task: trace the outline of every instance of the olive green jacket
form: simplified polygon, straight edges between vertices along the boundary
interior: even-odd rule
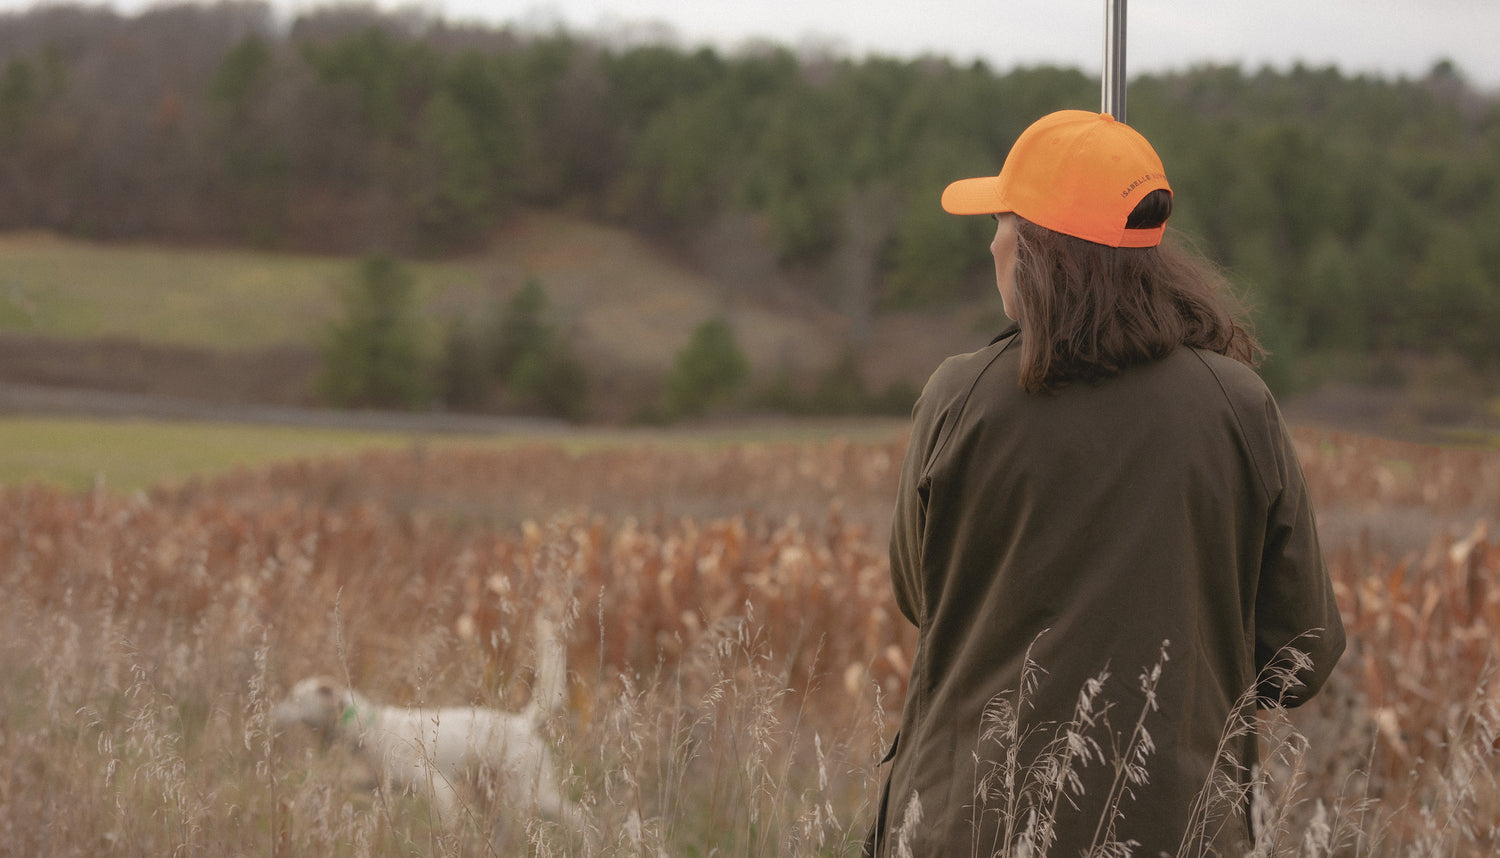
[[[1304,478],[1276,404],[1254,371],[1226,357],[1185,347],[1098,384],[1074,383],[1053,394],[1031,395],[1018,389],[1019,334],[1012,330],[979,352],[950,358],[932,375],[917,404],[894,517],[889,555],[898,607],[919,630],[907,696],[877,823],[866,848],[882,855],[945,856],[991,855],[1002,851],[1007,817],[1020,827],[1053,818],[1057,840],[1046,855],[1077,856],[1106,838],[1138,842],[1134,855],[1174,854],[1195,821],[1194,801],[1218,766],[1243,784],[1256,754],[1253,734],[1228,743],[1235,764],[1223,763],[1219,740],[1232,716],[1253,710],[1256,694],[1295,706],[1317,693],[1344,648],[1344,633],[1319,545]],[[1093,727],[1076,728],[1072,754],[1049,742],[1078,718],[1080,695],[1106,669],[1109,675],[1092,702]],[[1078,779],[1056,799],[1044,791],[1046,760],[1068,762]],[[1290,682],[1261,672],[1289,645],[1309,656]],[[1210,818],[1205,842],[1227,848],[1249,830],[1242,817],[1225,825]],[[1115,762],[1122,757],[1144,764],[1147,780],[1116,777]],[[1007,748],[1018,748],[1010,789],[1005,786]],[[1107,805],[1121,814],[1113,829],[1098,826]],[[1131,738],[1141,714],[1152,749]],[[1162,659],[1167,658],[1154,684],[1143,680]]]

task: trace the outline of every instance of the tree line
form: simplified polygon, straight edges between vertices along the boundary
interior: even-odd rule
[[[448,22],[345,5],[279,21],[267,3],[161,6],[127,17],[102,8],[48,5],[0,17],[0,229],[44,228],[82,237],[221,243],[356,254],[439,255],[476,247],[510,213],[522,207],[563,208],[640,231],[677,248],[731,288],[753,290],[769,274],[781,274],[859,321],[889,309],[945,306],[991,289],[985,222],[945,215],[935,199],[952,178],[996,172],[1010,141],[1036,116],[1063,107],[1098,108],[1097,81],[1074,69],[1042,67],[1007,70],[940,59],[842,58],[767,45],[734,53]],[[1373,354],[1404,350],[1450,352],[1484,371],[1500,370],[1500,99],[1472,88],[1453,65],[1441,62],[1422,78],[1393,80],[1298,66],[1288,70],[1207,67],[1131,80],[1130,118],[1160,149],[1177,193],[1176,230],[1229,270],[1255,307],[1272,348]]]
[[[319,344],[323,365],[314,381],[315,393],[328,404],[346,408],[440,409],[474,413],[532,413],[575,421],[591,418],[588,371],[559,329],[543,282],[534,277],[475,319],[460,316],[450,319],[440,346],[434,351],[423,329],[413,272],[390,256],[376,254],[361,258],[352,277],[342,284],[342,314],[327,326]],[[665,372],[658,400],[640,402],[628,419],[634,422],[663,423],[702,416],[721,406],[752,407],[799,415],[908,414],[918,394],[909,384],[897,382],[878,392],[869,390],[850,352],[823,371],[810,391],[783,373],[759,389],[750,389],[751,367],[728,319],[718,314],[698,323]]]

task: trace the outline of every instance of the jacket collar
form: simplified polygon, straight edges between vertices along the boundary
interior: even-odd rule
[[[1002,341],[1015,336],[1020,333],[1019,323],[1012,323],[1009,327],[1004,330],[991,341],[990,345],[998,344]]]

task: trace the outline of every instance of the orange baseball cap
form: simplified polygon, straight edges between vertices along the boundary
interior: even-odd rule
[[[1159,156],[1141,134],[1110,115],[1077,110],[1065,110],[1046,115],[1026,129],[1015,142],[998,176],[965,179],[950,184],[942,194],[942,207],[952,214],[986,214],[1012,212],[1047,229],[1113,247],[1150,247],[1160,244],[1166,227],[1126,229],[1129,214],[1147,193],[1160,189],[1171,191]]]

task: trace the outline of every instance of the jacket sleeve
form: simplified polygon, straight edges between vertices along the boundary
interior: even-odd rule
[[[945,363],[929,380],[913,411],[913,427],[901,471],[897,496],[894,505],[889,553],[892,583],[897,605],[909,621],[920,627],[926,610],[921,562],[930,487],[929,467],[941,441],[952,404],[944,393]]]
[[[1274,402],[1267,402],[1267,420],[1270,437],[1275,491],[1271,497],[1255,605],[1255,665],[1258,675],[1256,692],[1261,701],[1289,707],[1300,706],[1320,690],[1345,648],[1345,632],[1321,549],[1305,478],[1288,433]]]
[[[922,540],[926,522],[927,488],[924,478],[927,453],[930,449],[918,424],[913,429],[902,467],[893,514],[889,553],[891,577],[896,603],[903,614],[914,625],[920,626],[925,608],[921,583],[921,562]]]

